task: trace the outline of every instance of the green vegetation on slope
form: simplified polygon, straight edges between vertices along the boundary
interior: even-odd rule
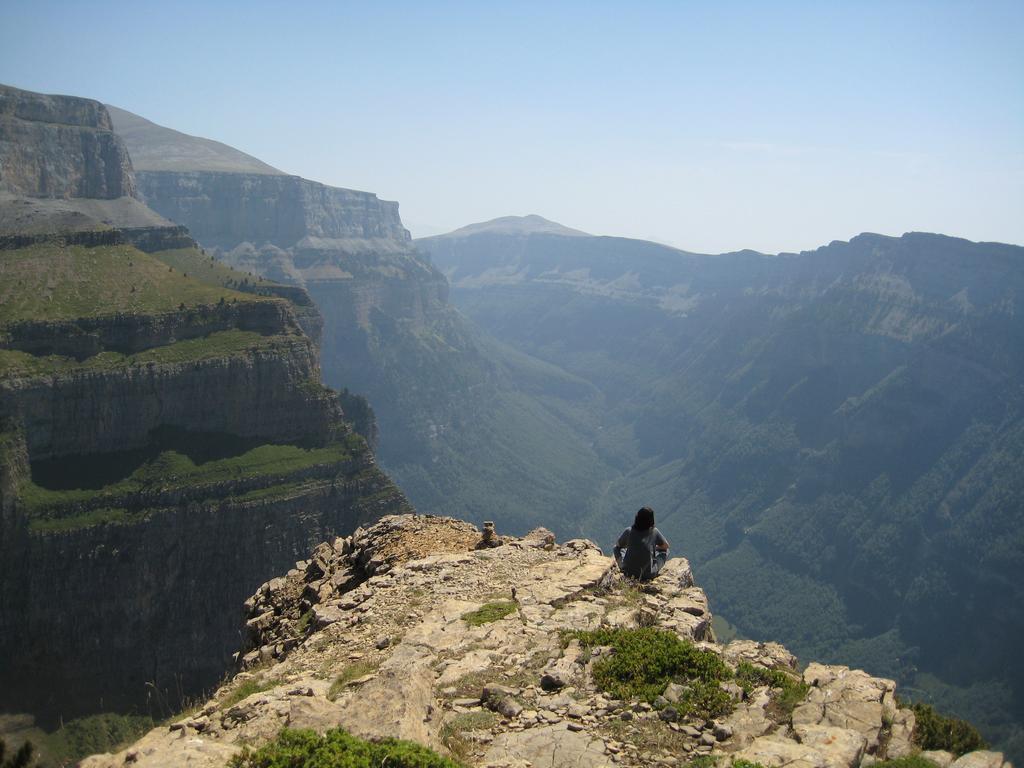
[[[230,768],[295,768],[302,765],[311,768],[379,768],[384,765],[393,768],[460,768],[457,763],[413,742],[391,739],[372,742],[354,737],[339,729],[330,730],[321,736],[311,730],[284,729],[272,742],[255,750],[247,749],[229,762]]]
[[[33,764],[35,753],[35,746],[30,742],[26,742],[14,753],[8,756],[5,742],[0,738],[0,768],[29,768]]]
[[[273,282],[257,275],[234,268],[196,248],[186,248],[154,252],[152,256],[176,270],[209,285],[242,292],[249,295],[272,295],[273,289],[281,286]]]
[[[917,703],[912,706],[916,719],[914,741],[922,750],[944,750],[959,756],[972,751],[987,748],[987,744],[974,726],[963,720],[939,714],[929,704]]]
[[[228,481],[238,481],[260,477],[279,477],[286,479],[288,475],[312,467],[333,465],[351,458],[350,448],[340,443],[317,448],[269,444],[255,447],[238,455],[198,463],[189,456],[176,450],[166,450],[147,460],[122,479],[99,488],[54,489],[41,487],[30,481],[24,482],[20,490],[20,502],[30,521],[31,529],[38,532],[51,532],[122,520],[130,497],[138,494],[155,493],[176,488],[188,488],[192,493]],[[89,509],[68,515],[68,508],[87,504]],[[276,490],[275,489],[258,489],[264,492]]]
[[[303,337],[289,336],[263,336],[256,332],[236,330],[218,331],[201,338],[190,339],[152,348],[129,355],[107,350],[81,361],[58,355],[38,356],[18,350],[0,349],[0,378],[28,377],[108,371],[131,366],[138,367],[150,364],[175,364],[238,356],[260,351],[287,353],[295,348],[309,346],[309,341]]]
[[[196,278],[128,245],[88,247],[57,244],[38,244],[21,249],[4,251],[0,260],[0,325],[22,320],[43,321],[102,316],[117,312],[154,313],[173,311],[183,305],[187,307],[216,304],[221,301],[260,301],[259,297],[217,286]]]
[[[511,601],[495,601],[487,603],[476,610],[465,613],[461,617],[467,624],[474,627],[499,620],[516,612],[518,607],[516,603]]]

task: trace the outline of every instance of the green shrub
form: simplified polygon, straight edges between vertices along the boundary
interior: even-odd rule
[[[114,752],[137,739],[154,726],[153,719],[149,715],[108,713],[99,713],[65,722],[62,727],[40,739],[39,745],[47,760],[56,764],[70,764],[88,755],[104,752]]]
[[[696,708],[693,714],[702,709],[721,711],[728,697],[723,691],[721,698],[713,691],[719,681],[732,677],[729,669],[716,654],[698,649],[690,642],[667,630],[646,627],[637,629],[607,628],[590,631],[563,632],[563,642],[576,638],[583,647],[610,646],[614,652],[594,663],[593,673],[596,684],[603,690],[620,699],[643,699],[651,702],[662,693],[669,682],[690,683],[688,703],[681,702],[681,710],[685,712],[687,704]],[[731,711],[731,702],[725,711]]]
[[[494,725],[498,718],[493,712],[484,710],[480,711],[468,712],[455,715],[444,723],[439,734],[441,742],[456,759],[464,760],[468,758],[471,750],[471,746],[463,734],[467,732],[477,730],[488,730]]]
[[[426,748],[411,742],[392,739],[370,742],[352,736],[340,729],[329,730],[322,737],[313,731],[284,729],[275,740],[256,750],[246,749],[229,762],[230,768],[377,768],[384,766],[391,768],[459,768],[458,764]]]
[[[263,692],[272,688],[278,683],[274,680],[262,681],[253,678],[245,680],[234,690],[226,696],[220,704],[220,708],[225,710],[254,694]]]
[[[766,768],[761,763],[755,762],[750,761],[742,759],[737,759],[732,762],[731,768]]]
[[[351,682],[367,675],[373,672],[377,669],[377,665],[370,662],[357,661],[347,665],[335,679],[330,687],[327,695],[329,700],[334,701]]]
[[[905,757],[882,761],[874,764],[871,768],[938,768],[936,764],[918,755],[913,755]]]
[[[777,719],[786,719],[791,715],[797,704],[805,698],[810,687],[794,674],[781,669],[767,669],[742,660],[737,666],[736,675],[737,682],[748,694],[758,686],[768,686],[772,688],[772,710]]]
[[[686,714],[695,716],[704,720],[709,720],[727,715],[732,712],[734,705],[732,696],[721,688],[716,681],[693,680],[688,684],[677,705],[677,709]]]
[[[0,768],[28,768],[32,764],[35,751],[34,747],[31,742],[25,742],[19,750],[9,757],[6,756],[6,743],[0,738]]]
[[[471,626],[478,626],[495,621],[499,620],[515,612],[518,607],[516,603],[511,601],[496,601],[487,603],[480,608],[462,615],[461,618]]]
[[[920,703],[912,705],[916,720],[913,741],[924,750],[946,750],[958,756],[975,750],[987,748],[987,744],[974,726],[963,720],[942,715],[936,712],[931,705]]]

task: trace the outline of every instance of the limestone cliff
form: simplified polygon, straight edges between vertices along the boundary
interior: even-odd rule
[[[0,190],[36,197],[65,198],[78,197],[108,199],[137,196],[128,155],[121,138],[115,134],[107,111],[100,102],[74,97],[44,95],[0,85]]]
[[[439,369],[456,370],[458,363],[437,363],[433,357],[456,351],[456,358],[470,345],[447,301],[448,284],[443,275],[415,252],[398,215],[398,203],[379,200],[374,194],[330,187],[293,176],[231,172],[142,170],[137,173],[141,191],[149,205],[170,219],[185,224],[203,246],[227,264],[277,282],[304,287],[323,315],[322,362],[325,382],[369,396],[382,429],[382,459],[392,467],[408,455],[429,453],[431,435],[446,429],[453,419],[453,404],[467,385],[452,381],[443,398],[434,402],[425,397],[409,398],[409,381],[430,381]],[[430,347],[431,339],[441,339],[440,350]]]
[[[375,194],[331,187],[295,176],[201,171],[151,171],[138,168],[137,175],[142,196],[151,207],[169,219],[185,224],[202,244],[229,252],[241,243],[250,243],[258,247],[272,246],[281,250],[295,249],[292,259],[295,279],[305,279],[309,270],[315,267],[312,257],[319,251],[322,261],[333,251],[344,253],[411,252],[411,236],[401,225],[397,203],[379,200]],[[264,258],[279,256],[273,251],[268,251]]]
[[[100,102],[76,97],[44,95],[0,84],[0,232],[40,234],[121,227],[154,229],[173,226],[165,219],[146,207],[139,198],[130,160],[123,141],[114,131],[109,114]]]
[[[317,345],[322,321],[306,291],[226,268],[198,248],[185,230],[152,212],[137,198],[131,164],[103,106],[91,100],[48,96],[2,87],[0,96],[0,711],[31,712],[47,724],[89,713],[146,709],[156,716],[215,683],[238,641],[231,609],[260,582],[284,568],[317,541],[408,507],[402,494],[378,468],[367,443],[345,419],[343,407],[353,409],[360,433],[374,439],[373,417],[364,401],[322,386]]]
[[[916,741],[914,712],[900,705],[893,682],[844,667],[812,663],[799,672],[795,658],[779,644],[736,640],[724,645],[715,642],[707,597],[695,583],[687,559],[672,558],[656,580],[642,587],[623,580],[597,546],[582,539],[559,544],[542,528],[525,537],[485,540],[473,526],[448,518],[397,516],[319,546],[286,575],[267,582],[246,602],[245,646],[239,656],[241,670],[196,711],[150,733],[122,752],[85,759],[86,768],[134,766],[222,766],[245,745],[258,745],[275,737],[282,727],[324,729],[341,727],[363,738],[402,737],[454,755],[463,765],[494,768],[683,765],[701,755],[723,768],[741,759],[771,768],[865,768],[878,761],[919,754],[939,767],[1008,768],[999,752],[975,751],[958,758],[947,752],[922,752]],[[707,677],[662,681],[653,700],[609,688],[607,670],[630,649],[615,637],[656,639],[698,660]],[[706,678],[717,693],[713,712],[694,693],[708,690]],[[638,678],[651,674],[664,659],[647,658],[649,666],[631,672]]]
[[[377,468],[367,446],[346,424],[338,395],[320,385],[317,349],[302,331],[293,306],[283,298],[242,293],[181,276],[161,252],[151,256],[131,247],[37,245],[5,252],[6,286],[15,289],[34,273],[52,282],[53,305],[61,302],[62,279],[75,291],[108,290],[124,257],[137,273],[128,295],[157,298],[179,309],[140,308],[112,295],[95,307],[107,314],[65,312],[25,302],[9,301],[0,315],[0,465],[0,576],[0,707],[32,712],[46,721],[99,711],[128,711],[157,696],[155,713],[209,686],[220,677],[237,636],[229,618],[233,606],[258,583],[293,561],[317,540],[406,507],[403,496]],[[204,258],[195,250],[188,263],[201,264]]]
[[[141,192],[148,204],[165,216],[186,226],[204,247],[231,266],[272,280],[306,287],[324,317],[321,360],[326,384],[368,396],[380,425],[380,460],[420,510],[472,516],[486,508],[522,532],[539,522],[543,513],[565,506],[565,498],[582,498],[604,481],[593,451],[594,436],[563,428],[564,423],[576,424],[580,402],[593,395],[589,387],[522,356],[509,356],[482,338],[448,302],[448,284],[443,274],[412,245],[399,217],[398,205],[368,193],[334,188],[283,173],[238,150],[156,125],[137,116],[112,107],[115,129],[122,135],[133,158]],[[517,390],[517,377],[531,394],[547,378],[558,394],[541,402]],[[539,220],[533,226],[550,230]]]

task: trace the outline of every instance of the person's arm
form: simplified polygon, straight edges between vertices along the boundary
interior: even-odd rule
[[[613,550],[613,555],[617,564],[621,565],[622,559],[622,555],[628,541],[628,529],[625,529],[620,535]]]
[[[666,538],[662,535],[660,531],[657,530],[655,540],[655,550],[660,551],[669,552],[669,544]]]

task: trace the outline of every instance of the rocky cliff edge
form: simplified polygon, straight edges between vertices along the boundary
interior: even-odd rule
[[[247,645],[238,656],[241,670],[209,700],[175,722],[156,728],[120,754],[92,756],[82,763],[89,768],[121,766],[222,766],[245,745],[264,743],[285,727],[324,730],[339,726],[363,738],[402,737],[451,753],[467,765],[493,768],[682,765],[703,754],[720,767],[741,759],[772,768],[864,768],[880,760],[913,755],[914,713],[898,705],[894,682],[844,667],[812,663],[799,673],[793,656],[780,645],[740,640],[722,646],[714,641],[708,602],[684,557],[671,559],[658,579],[642,588],[619,577],[599,548],[585,539],[558,543],[542,528],[520,538],[486,540],[474,526],[447,518],[401,514],[320,546],[286,575],[265,583],[245,605]],[[731,700],[729,713],[709,719],[685,714],[686,685],[669,684],[653,703],[616,697],[599,687],[594,670],[615,651],[570,637],[567,632],[643,626],[667,630],[750,677],[783,676],[799,694],[786,705],[775,685],[719,684]],[[922,754],[942,768],[1010,768],[999,752],[976,751],[957,758],[941,751]]]

